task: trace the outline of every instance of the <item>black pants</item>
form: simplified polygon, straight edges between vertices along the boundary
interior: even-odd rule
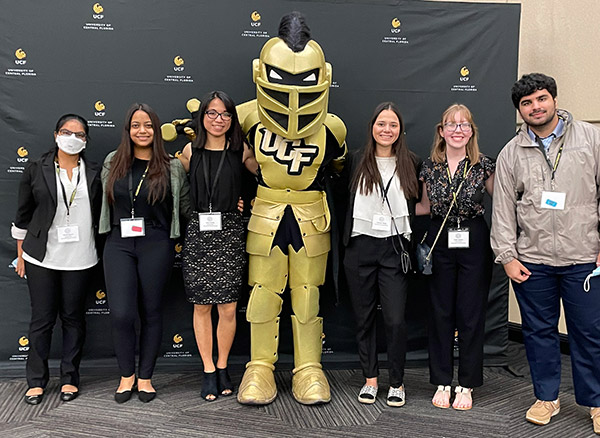
[[[431,307],[429,323],[429,356],[430,382],[435,385],[451,385],[453,378],[454,352],[454,333],[458,329],[459,364],[458,377],[459,385],[471,388],[481,386],[483,382],[483,354],[485,315],[491,275],[492,257],[489,241],[489,229],[483,217],[460,222],[462,227],[469,227],[469,249],[448,249],[447,229],[443,230],[433,252],[433,274],[430,280],[430,289]],[[429,235],[435,237],[442,221],[433,220]]]
[[[108,238],[104,250],[104,266],[108,301],[110,309],[114,347],[121,375],[127,377],[135,374],[135,355],[136,337],[135,324],[138,314],[140,319],[139,362],[138,378],[151,379],[162,338],[162,307],[163,293],[171,272],[174,259],[174,241],[169,238],[169,232],[163,228],[146,226],[146,235],[142,237],[120,238],[120,228],[114,227]]]
[[[390,386],[397,387],[403,384],[406,349],[406,333],[405,310],[407,290],[407,279],[401,268],[400,256],[395,253],[391,238],[386,239],[360,235],[351,238],[345,254],[344,265],[357,327],[357,338],[359,358],[365,379],[378,376],[378,365],[376,327],[377,305],[381,304],[387,347]],[[406,248],[409,242],[403,241]]]
[[[58,315],[61,321],[63,343],[60,369],[61,385],[71,384],[79,387],[79,366],[82,354],[82,349],[85,338],[85,295],[88,285],[91,269],[72,271],[64,271],[48,269],[26,262],[27,281],[30,294],[32,313],[29,332],[29,353],[26,368],[26,376],[29,387],[40,387],[45,388],[49,379],[48,358],[50,350],[53,329]]]

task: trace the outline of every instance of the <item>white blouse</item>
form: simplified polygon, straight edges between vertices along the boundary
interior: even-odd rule
[[[398,177],[396,173],[395,157],[376,157],[377,165],[385,187],[392,178],[387,194],[392,211],[383,197],[379,185],[368,195],[360,193],[360,189],[356,191],[353,212],[353,224],[351,236],[364,235],[379,238],[384,238],[399,234],[403,235],[406,239],[410,239],[411,233],[408,205]],[[390,228],[386,230],[374,230],[372,226],[373,218],[375,214],[393,217],[393,221],[390,221]]]
[[[61,168],[56,175],[57,197],[57,207],[55,215],[49,230],[45,256],[42,262],[23,252],[23,259],[32,264],[54,270],[81,270],[90,268],[98,263],[98,258],[95,243],[90,203],[84,161],[80,160],[80,167],[73,169],[72,179],[69,180],[66,170]],[[78,225],[79,241],[66,243],[58,241],[58,227],[67,226],[67,210],[64,200],[60,180],[63,183],[68,202],[77,182],[78,172],[82,173],[73,202],[70,208],[69,225]]]

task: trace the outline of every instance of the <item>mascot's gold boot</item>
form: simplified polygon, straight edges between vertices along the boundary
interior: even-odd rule
[[[279,328],[279,317],[274,320],[263,324],[256,323],[251,323],[251,335],[252,339],[251,350],[251,357],[254,359],[247,363],[245,372],[239,387],[238,392],[237,399],[239,403],[253,405],[263,405],[271,403],[277,397],[277,390],[274,378],[274,364],[277,359],[277,351]]]
[[[315,318],[308,323],[302,324],[295,316],[291,316],[294,341],[294,355],[295,367],[293,371],[292,388],[292,392],[295,399],[301,404],[310,405],[323,403],[327,403],[331,400],[330,387],[321,365],[322,339],[322,318]]]

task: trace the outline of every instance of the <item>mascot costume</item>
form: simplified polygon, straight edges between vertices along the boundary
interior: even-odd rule
[[[319,287],[324,283],[328,252],[331,248],[330,233],[331,219],[325,191],[327,176],[341,171],[347,151],[345,125],[338,117],[327,112],[332,73],[331,65],[325,62],[323,50],[310,36],[310,32],[301,14],[294,12],[281,18],[278,37],[267,40],[258,58],[253,61],[253,80],[256,85],[257,98],[236,107],[240,122],[259,164],[257,193],[248,227],[247,251],[249,255],[249,283],[252,287],[246,313],[251,331],[251,356],[238,391],[238,401],[243,404],[262,405],[271,403],[277,395],[274,371],[278,356],[279,320],[283,300],[280,296],[289,284],[291,298],[294,357],[292,392],[298,402],[309,405],[329,402],[331,397],[329,385],[321,366],[323,323],[319,316]],[[167,141],[172,141],[179,135],[185,135],[192,141],[195,137],[197,113],[200,102],[192,98],[186,105],[193,118],[177,120],[162,126],[162,136]]]
[[[311,37],[302,14],[295,12],[282,17],[278,36],[267,41],[261,50],[259,58],[253,61],[253,80],[256,85],[257,99],[238,106],[238,112],[243,129],[259,163],[258,188],[248,228],[247,251],[249,255],[249,283],[252,287],[246,314],[251,326],[251,356],[238,391],[238,402],[245,404],[268,404],[275,399],[277,392],[273,371],[278,355],[279,317],[282,307],[281,295],[289,284],[291,298],[294,359],[292,390],[294,398],[304,405],[330,402],[330,388],[321,366],[323,326],[319,313],[319,286],[324,284],[328,253],[330,249],[330,214],[324,189],[328,171],[341,171],[346,153],[346,127],[339,118],[327,112],[329,90],[331,83],[331,65],[325,62],[323,50]]]

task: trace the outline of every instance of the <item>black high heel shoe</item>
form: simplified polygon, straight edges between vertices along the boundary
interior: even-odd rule
[[[114,397],[115,401],[120,404],[128,401],[131,399],[132,395],[137,389],[136,384],[136,383],[135,379],[131,389],[125,391],[119,392],[115,392]]]
[[[229,376],[227,367],[223,369],[218,368],[216,369],[217,377],[217,386],[219,395],[224,396],[231,396],[233,393],[233,385]]]
[[[206,401],[211,402],[216,400],[218,396],[217,381],[217,372],[214,371],[209,373],[203,371],[203,380],[202,384],[201,397],[205,399]]]

